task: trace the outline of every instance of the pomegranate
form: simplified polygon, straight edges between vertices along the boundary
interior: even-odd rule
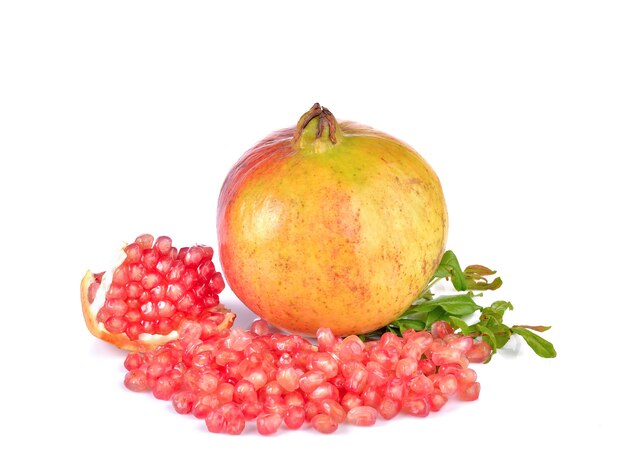
[[[254,312],[277,327],[305,335],[315,334],[318,328],[325,327],[342,336],[372,331],[391,322],[412,303],[431,278],[441,259],[447,236],[447,212],[441,185],[434,171],[416,151],[393,137],[353,122],[337,122],[328,109],[316,104],[299,119],[297,126],[273,133],[244,154],[227,176],[219,197],[217,222],[220,259],[225,276],[234,293]],[[318,426],[330,426],[324,421],[318,421]]]
[[[145,233],[123,249],[120,264],[109,272],[95,273],[87,271],[81,283],[81,300],[84,318],[87,327],[94,336],[127,350],[144,351],[163,344],[178,337],[178,330],[182,321],[195,320],[202,322],[201,330],[206,334],[216,333],[231,326],[235,315],[221,305],[218,296],[225,286],[221,273],[216,271],[212,259],[214,250],[210,247],[198,245],[176,249],[169,237],[161,236],[156,239]],[[143,379],[134,372],[130,385],[142,388]],[[162,388],[168,390],[165,383]]]

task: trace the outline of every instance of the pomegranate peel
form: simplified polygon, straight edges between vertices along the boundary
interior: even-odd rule
[[[192,320],[203,322],[214,331],[220,331],[231,327],[236,315],[220,304],[218,295],[225,287],[220,273],[215,271],[212,261],[213,250],[209,247],[199,246],[185,247],[178,250],[172,246],[169,237],[160,237],[155,241],[147,233],[125,247],[120,264],[109,272],[95,272],[88,270],[81,281],[80,291],[82,311],[87,328],[95,337],[126,350],[144,352],[178,338],[178,328],[183,321]]]

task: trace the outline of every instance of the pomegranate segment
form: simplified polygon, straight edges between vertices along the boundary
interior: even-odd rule
[[[379,341],[363,342],[355,336],[340,338],[325,329],[319,331],[317,345],[299,336],[273,333],[265,322],[255,321],[247,331],[241,328],[205,332],[200,321],[182,320],[179,326],[180,338],[150,350],[128,354],[124,364],[127,371],[125,386],[131,391],[151,391],[156,398],[171,401],[176,412],[204,419],[208,430],[216,433],[239,434],[244,430],[246,422],[255,422],[257,432],[265,436],[277,433],[283,424],[288,429],[297,429],[306,424],[320,433],[333,433],[344,423],[360,426],[373,426],[378,418],[389,420],[400,414],[423,417],[440,410],[450,398],[467,401],[476,400],[481,389],[474,370],[467,368],[468,361],[462,354],[475,350],[464,336],[450,333],[446,326],[440,325],[435,332],[441,337],[434,337],[428,332],[407,331],[404,337],[386,333]],[[191,248],[186,251],[186,259],[198,260]],[[157,240],[167,250],[167,245]]]
[[[169,237],[161,236],[156,239],[146,233],[124,248],[123,261],[109,273],[97,273],[87,272],[81,284],[81,299],[85,321],[89,330],[97,337],[124,349],[142,351],[161,345],[178,337],[177,330],[182,320],[197,320],[210,331],[212,324],[217,332],[231,326],[235,316],[219,304],[219,294],[225,286],[221,273],[217,272],[212,261],[213,249],[200,244],[177,251]]]

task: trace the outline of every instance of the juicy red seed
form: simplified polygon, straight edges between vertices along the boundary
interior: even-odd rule
[[[185,270],[185,267],[183,262],[179,260],[175,260],[167,274],[167,280],[171,282],[176,282],[180,280]]]
[[[323,382],[311,392],[308,395],[310,400],[316,400],[320,401],[328,398],[337,399],[338,397],[338,390],[335,386],[328,382]]]
[[[414,395],[421,397],[428,395],[434,391],[434,384],[429,378],[424,375],[420,374],[411,379],[408,384],[409,389],[413,392]]]
[[[330,329],[326,328],[319,328],[316,335],[318,344],[321,350],[327,351],[333,348],[337,341],[336,337],[335,337]]]
[[[377,416],[377,412],[374,408],[367,406],[359,406],[351,409],[347,414],[346,419],[348,423],[354,424],[358,426],[370,426],[375,424]]]
[[[123,300],[127,299],[128,296],[126,288],[124,286],[113,284],[111,284],[107,292],[107,298],[114,299]]]
[[[159,236],[154,243],[154,248],[159,251],[162,255],[168,255],[172,247],[172,239],[166,236]]]
[[[281,424],[283,420],[280,414],[263,414],[258,417],[256,421],[257,427],[258,432],[262,435],[270,435],[276,433]]]
[[[420,398],[411,397],[403,400],[402,403],[402,411],[411,415],[419,417],[424,417],[428,415],[430,410],[430,407],[426,399]]]
[[[148,301],[140,307],[140,310],[143,315],[144,318],[149,321],[153,321],[157,319],[158,318],[158,314],[156,305],[151,301]]]
[[[220,433],[224,430],[225,424],[225,418],[223,414],[216,410],[209,412],[206,416],[205,421],[208,431],[214,433]]]
[[[126,358],[124,362],[124,367],[129,371],[140,368],[144,363],[144,358],[142,354],[138,353],[129,353]]]
[[[158,262],[156,266],[156,270],[162,275],[166,275],[169,271],[174,263],[174,259],[172,257],[168,256],[163,258]]]
[[[194,297],[191,293],[187,292],[178,300],[177,305],[177,309],[180,311],[185,312],[191,308],[195,303],[195,299]]]
[[[401,402],[397,400],[392,399],[388,397],[383,397],[378,408],[378,410],[382,418],[388,420],[396,416],[399,412],[401,408]]]
[[[159,253],[154,249],[144,251],[141,259],[141,263],[145,269],[149,271],[155,269],[160,257]]]
[[[427,397],[432,411],[438,411],[444,406],[447,401],[447,397],[440,392],[434,392]]]
[[[109,332],[113,334],[119,334],[125,332],[128,324],[126,320],[121,317],[116,316],[112,316],[107,319],[104,323],[105,329]]]
[[[328,434],[332,433],[336,431],[338,427],[338,423],[331,417],[325,413],[321,413],[314,416],[311,420],[311,424],[313,428],[319,432],[324,434]]]
[[[434,338],[442,338],[447,335],[452,334],[454,331],[450,324],[445,321],[435,321],[431,326],[431,333]]]
[[[322,352],[312,353],[310,360],[310,369],[315,370],[319,370],[325,374],[328,379],[335,377],[339,371],[339,367],[337,361],[330,353]]]
[[[235,402],[239,403],[246,402],[252,402],[257,401],[257,393],[253,384],[247,380],[239,380],[235,386],[234,398]]]
[[[142,234],[135,239],[135,243],[136,243],[143,249],[150,249],[152,246],[154,241],[154,237],[152,235],[148,234]]]
[[[483,363],[488,359],[491,354],[492,349],[490,345],[485,341],[479,341],[474,343],[473,347],[466,353],[466,356],[469,361],[473,363]]]
[[[209,282],[209,286],[213,292],[213,293],[217,294],[222,292],[225,288],[225,283],[222,274],[218,272],[211,277]]]
[[[263,404],[258,400],[256,401],[244,401],[240,406],[245,419],[250,420],[254,419],[263,412]]]
[[[139,283],[132,281],[134,282],[129,282],[126,287],[127,297],[133,299],[138,299],[141,295],[143,292],[143,287]]]
[[[187,252],[183,255],[182,259],[185,265],[189,267],[197,267],[201,262],[205,256],[204,251],[200,248],[196,246],[189,248]]]
[[[215,266],[211,260],[207,260],[200,264],[197,271],[199,276],[203,280],[208,281],[215,272]]]
[[[418,364],[416,359],[410,358],[403,358],[398,361],[396,368],[396,377],[403,378],[408,378],[412,377],[416,375],[418,371]]]
[[[127,327],[126,331],[125,331],[130,340],[136,340],[138,339],[140,334],[144,333],[143,327],[141,324],[137,323],[130,323]]]
[[[132,282],[137,282],[141,281],[145,274],[146,273],[144,267],[139,264],[128,265],[128,279]]]
[[[422,359],[418,361],[418,368],[423,374],[427,376],[435,373],[436,369],[436,367],[432,360],[428,359]]]
[[[172,396],[176,388],[175,382],[170,376],[165,375],[158,378],[152,390],[155,398],[162,400],[169,400]]]
[[[139,392],[148,390],[148,379],[145,371],[140,369],[134,369],[127,373],[124,380],[124,384],[129,390]]]
[[[146,290],[150,290],[156,287],[162,281],[162,277],[157,273],[147,273],[141,280],[142,287]]]
[[[397,400],[402,400],[404,396],[405,390],[405,383],[402,379],[396,378],[392,378],[387,385],[385,394],[390,398]]]
[[[189,391],[180,391],[173,394],[172,399],[172,403],[174,408],[176,412],[182,414],[186,414],[191,413],[193,407],[196,400],[196,397],[193,392]]]
[[[364,405],[372,407],[377,408],[379,407],[382,400],[382,397],[378,390],[373,387],[368,387],[362,392],[361,397]]]
[[[447,374],[442,376],[438,379],[436,384],[439,389],[444,395],[448,396],[452,395],[457,392],[458,384],[457,380],[455,376],[451,374]]]
[[[346,418],[346,412],[342,406],[337,401],[330,399],[324,399],[320,404],[322,411],[330,416],[338,423],[342,423]]]
[[[457,395],[460,400],[467,401],[473,401],[479,398],[480,390],[480,382],[474,382],[469,384],[460,386]]]
[[[107,299],[104,304],[104,310],[112,316],[116,316],[120,317],[125,315],[128,309],[126,302],[120,299]]]
[[[129,281],[129,274],[127,266],[121,266],[116,268],[113,272],[112,283],[122,286],[126,285]]]
[[[283,398],[286,405],[290,407],[299,406],[303,407],[305,403],[303,395],[298,391],[290,392],[285,394]]]
[[[320,371],[313,370],[306,373],[300,377],[299,382],[299,386],[301,390],[305,393],[311,393],[325,381],[326,377],[324,373]]]
[[[146,369],[148,375],[153,378],[157,378],[161,376],[165,373],[168,368],[167,364],[154,360],[149,363]]]
[[[356,394],[348,392],[344,395],[342,399],[341,404],[344,410],[348,411],[355,407],[363,405],[363,400]]]
[[[361,393],[364,389],[367,383],[368,377],[368,372],[365,368],[361,366],[354,369],[346,378],[344,384],[344,388],[348,391],[354,393]]]
[[[159,301],[157,304],[157,311],[160,318],[168,318],[174,315],[176,310],[176,306],[172,303],[168,301]]]
[[[295,368],[291,367],[282,367],[277,370],[276,376],[276,380],[284,390],[288,392],[292,392],[299,388],[299,378],[298,373]]]
[[[218,398],[222,404],[232,402],[234,395],[234,386],[229,383],[223,382],[218,385],[216,393]]]
[[[269,326],[266,321],[262,320],[263,319],[259,319],[257,320],[256,320],[251,324],[250,331],[254,334],[258,336],[263,336],[270,333],[270,329]]]
[[[132,243],[125,247],[124,252],[125,250],[126,256],[125,263],[137,263],[140,261],[142,254],[142,249],[139,244],[135,242],[136,243]]]
[[[291,406],[287,411],[284,418],[284,422],[286,426],[290,429],[299,429],[305,421],[305,409],[300,406]]]
[[[235,435],[241,434],[241,433],[245,427],[245,419],[242,412],[239,408],[236,407],[224,413],[225,423],[224,432],[228,434]]]

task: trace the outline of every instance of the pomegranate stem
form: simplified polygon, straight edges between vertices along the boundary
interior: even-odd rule
[[[322,136],[325,126],[328,126],[328,132],[330,141],[336,145],[337,141],[336,133],[337,129],[337,122],[333,114],[327,108],[323,107],[319,103],[315,103],[300,119],[297,124],[293,139],[293,143],[297,143],[300,139],[304,130],[313,119],[318,118],[316,139]]]

